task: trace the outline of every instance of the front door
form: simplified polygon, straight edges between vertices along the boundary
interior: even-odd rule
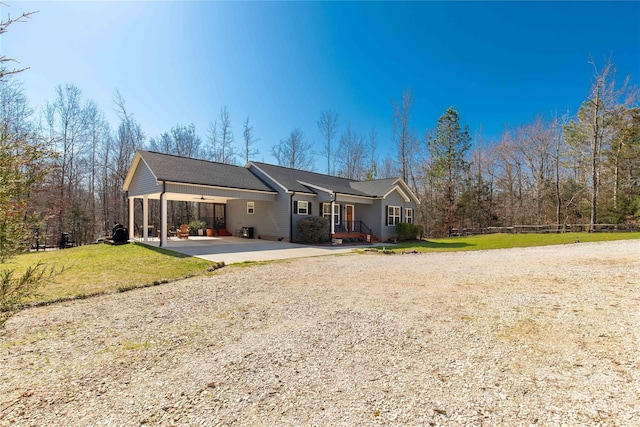
[[[347,205],[345,206],[346,212],[346,221],[345,225],[347,232],[351,232],[354,231],[354,206],[352,205]]]
[[[226,229],[226,204],[214,204],[214,227],[218,233],[220,229]]]

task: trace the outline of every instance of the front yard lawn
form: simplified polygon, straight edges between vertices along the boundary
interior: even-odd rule
[[[545,234],[494,234],[488,235],[466,236],[399,243],[391,246],[382,244],[376,247],[397,252],[403,252],[409,250],[415,250],[421,252],[434,252],[480,250],[513,248],[518,247],[544,246],[551,245],[572,244],[578,242],[591,242],[634,239],[640,239],[640,233],[636,232],[594,233],[575,233]]]
[[[15,270],[15,274],[21,274],[30,266],[39,262],[63,272],[55,276],[52,281],[39,289],[37,295],[27,302],[32,303],[39,303],[84,297],[92,295],[152,285],[204,273],[214,263],[163,249],[130,243],[131,244],[113,246],[105,244],[90,245],[62,250],[22,254],[1,265],[0,270]]]

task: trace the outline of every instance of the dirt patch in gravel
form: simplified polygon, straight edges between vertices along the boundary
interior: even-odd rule
[[[156,287],[25,310],[10,320],[0,338],[0,425],[450,425],[575,424],[640,425],[640,241],[621,241],[534,248],[456,253],[394,255],[350,255],[302,259],[247,267],[227,267],[208,277],[193,278]]]

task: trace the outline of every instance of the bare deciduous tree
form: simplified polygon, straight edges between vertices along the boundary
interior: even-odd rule
[[[394,109],[393,128],[394,141],[397,148],[397,159],[400,169],[400,175],[406,183],[410,184],[410,179],[411,157],[414,151],[416,143],[416,139],[410,123],[412,115],[411,109],[413,102],[413,98],[410,90],[404,90],[402,93],[402,98],[399,106],[394,100],[393,105]]]
[[[210,145],[210,151],[208,154],[207,158],[214,161],[218,161],[220,151],[220,141],[218,125],[217,120],[211,122],[210,120],[207,130],[207,134],[206,138]]]
[[[234,141],[234,137],[229,113],[226,106],[221,108],[219,117],[220,137],[220,160],[221,162],[230,164],[235,163],[235,151],[232,145]]]
[[[260,139],[254,137],[254,128],[250,125],[249,121],[249,117],[247,117],[244,123],[243,136],[244,141],[243,154],[246,163],[248,163],[251,157],[259,154],[259,150],[252,147]]]
[[[306,141],[302,130],[295,127],[287,138],[280,140],[279,144],[272,146],[272,153],[276,159],[279,165],[295,169],[310,170],[313,162],[313,157],[311,149],[311,144]]]
[[[101,147],[108,145],[111,137],[109,124],[101,111],[93,103],[87,112],[88,116],[87,118],[89,129],[90,149],[88,162],[90,171],[88,194],[88,199],[91,222],[91,226],[88,232],[87,239],[93,240],[97,236],[105,229],[103,227],[108,218],[102,218],[102,211],[99,205],[99,191],[100,185],[99,181],[100,177],[100,161],[101,157],[100,152]]]
[[[111,206],[107,211],[107,215],[113,218],[105,217],[105,229],[109,230],[110,221],[116,221],[125,222],[128,210],[128,206],[126,194],[122,191],[122,187],[132,160],[136,150],[143,147],[145,136],[139,123],[134,119],[133,114],[128,111],[125,105],[125,101],[118,90],[116,89],[114,101],[116,114],[120,120],[113,142],[109,182],[105,184],[109,189],[108,194],[110,194]]]
[[[388,178],[397,177],[396,170],[394,166],[394,159],[391,155],[387,155],[383,160],[380,170],[380,178]]]
[[[341,136],[338,151],[339,156],[338,165],[338,175],[349,179],[358,180],[364,179],[365,175],[365,137],[352,131],[350,123]]]
[[[588,99],[581,105],[576,120],[572,120],[565,128],[565,137],[570,144],[588,160],[590,172],[590,229],[593,231],[598,220],[598,198],[601,187],[600,179],[604,152],[610,152],[612,144],[617,138],[621,118],[624,114],[636,101],[635,91],[630,91],[628,76],[618,88],[615,79],[615,67],[610,60],[600,70],[592,59],[590,63],[594,69],[594,77]]]
[[[378,171],[379,165],[378,166],[377,143],[377,130],[373,126],[368,136],[367,147],[367,157],[368,163],[366,177],[367,180],[372,180],[377,178],[379,173]]]
[[[0,79],[2,79],[6,76],[16,74],[28,69],[29,67],[8,70],[6,67],[6,64],[11,63],[18,63],[15,59],[6,57],[0,53]],[[7,30],[10,25],[17,23],[24,22],[32,17],[33,14],[38,13],[36,10],[31,12],[24,12],[17,18],[4,20],[0,20],[0,35],[4,34]],[[0,2],[0,5],[4,5],[4,3]]]
[[[222,163],[232,164],[236,162],[236,151],[232,145],[235,139],[233,133],[230,116],[226,106],[221,108],[218,118],[213,122],[209,123],[208,135],[207,139],[211,145],[211,160]]]
[[[331,110],[321,112],[317,125],[321,133],[324,137],[326,141],[324,148],[324,154],[326,155],[327,163],[327,174],[331,175],[334,172],[332,166],[332,151],[331,144],[336,132],[338,124],[338,114]]]
[[[73,213],[77,211],[77,203],[83,195],[79,193],[83,176],[82,160],[89,143],[88,111],[91,107],[91,103],[83,105],[82,94],[80,89],[74,85],[67,84],[64,88],[60,85],[56,89],[57,98],[53,102],[46,105],[46,117],[50,139],[53,143],[54,149],[58,155],[56,159],[56,166],[54,170],[56,198],[52,199],[57,221],[57,228],[56,233],[67,232],[74,234],[79,229],[76,222],[77,218]]]

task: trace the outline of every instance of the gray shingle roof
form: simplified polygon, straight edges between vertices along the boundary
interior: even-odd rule
[[[244,167],[196,159],[182,157],[174,155],[141,150],[137,152],[159,181],[164,181],[202,185],[236,189],[240,189],[273,192],[272,188]]]
[[[370,197],[381,197],[387,194],[393,187],[399,178],[386,179],[367,181],[355,181],[344,178],[306,171],[288,168],[280,166],[257,162],[252,162],[257,167],[290,191],[315,193],[316,189],[304,185],[304,183],[327,189],[340,194]]]
[[[353,182],[352,185],[355,188],[363,192],[373,196],[381,197],[385,195],[394,188],[395,185],[397,185],[399,178],[388,178],[386,179],[381,179],[365,181],[361,181]]]
[[[352,188],[348,179],[301,170],[263,163],[255,162],[251,162],[256,166],[287,189],[287,190],[299,192],[317,192],[313,188],[307,187],[301,183],[307,183],[339,193],[365,196],[368,195]]]
[[[165,181],[218,187],[234,189],[274,192],[274,189],[245,167],[214,162],[149,151],[141,150],[137,152],[159,181]],[[369,197],[384,197],[397,183],[399,178],[394,178],[366,181],[355,181],[340,177],[333,176],[258,162],[251,162],[257,167],[288,190],[297,192],[318,193],[318,187],[339,194]]]

